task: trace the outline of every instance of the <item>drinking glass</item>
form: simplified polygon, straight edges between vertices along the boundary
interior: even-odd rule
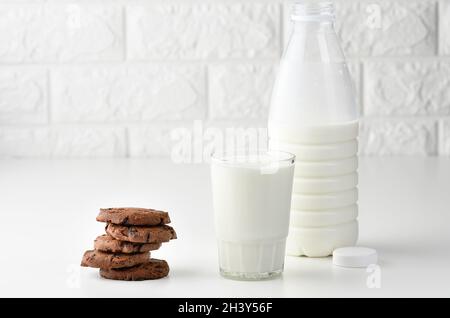
[[[284,266],[286,238],[288,234],[290,210],[295,158],[294,154],[278,151],[270,151],[244,155],[228,154],[213,154],[211,162],[211,173],[215,228],[218,247],[220,273],[227,278],[246,280],[256,280],[268,278],[281,274]]]

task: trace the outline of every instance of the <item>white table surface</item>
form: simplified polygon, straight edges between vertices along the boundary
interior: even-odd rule
[[[178,165],[162,160],[0,160],[0,210],[2,251],[0,255],[0,296],[113,297],[345,297],[450,296],[450,159],[427,158],[361,158],[360,163],[360,235],[359,244],[378,249],[381,288],[367,288],[366,281],[369,274],[365,269],[349,269],[334,267],[330,258],[315,259],[287,257],[284,275],[275,280],[255,282],[241,282],[224,279],[218,274],[216,250],[214,237],[208,165]],[[153,253],[154,257],[166,259],[171,267],[170,277],[155,281],[133,282],[110,281],[100,278],[96,269],[78,267],[84,250],[92,248],[94,238],[103,232],[104,225],[95,221],[98,207],[135,206],[159,208],[168,210],[180,238],[164,245],[162,249]]]

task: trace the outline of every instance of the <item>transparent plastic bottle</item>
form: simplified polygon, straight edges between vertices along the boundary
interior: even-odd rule
[[[292,12],[293,28],[289,42],[281,60],[277,77],[273,91],[269,119],[269,148],[294,153],[297,157],[291,209],[290,229],[287,245],[287,253],[291,255],[317,257],[329,256],[338,247],[355,245],[358,236],[357,207],[358,162],[357,158],[358,142],[358,109],[354,92],[347,65],[334,28],[334,9],[333,2],[328,0],[305,0],[295,1]]]

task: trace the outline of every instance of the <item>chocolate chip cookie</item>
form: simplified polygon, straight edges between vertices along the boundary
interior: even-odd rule
[[[146,252],[147,253],[121,254],[123,253],[106,253],[101,251],[93,250],[89,250],[84,253],[82,261],[80,265],[84,267],[105,268],[119,268],[130,267],[145,263],[150,259],[150,253]]]
[[[155,259],[151,259],[146,262],[142,264],[135,266],[127,268],[113,269],[100,269],[100,274],[103,278],[117,280],[136,281],[145,280],[149,280],[162,278],[168,275],[169,271],[169,267],[166,261],[162,260]]]
[[[167,242],[172,239],[176,239],[177,237],[175,230],[171,227],[167,225],[154,226],[150,227],[138,226],[126,226],[108,223],[105,229],[107,234],[108,234],[117,240],[132,242],[137,243],[156,243]]]
[[[136,208],[111,208],[101,209],[96,219],[97,221],[102,222],[106,222],[121,225],[153,226],[158,225],[170,223],[170,219],[167,212],[152,209]]]
[[[106,234],[99,236],[95,239],[94,244],[94,248],[100,251],[112,253],[127,253],[125,254],[134,253],[141,253],[159,249],[162,244],[160,243],[135,243],[124,241],[120,241],[115,239],[109,235]]]

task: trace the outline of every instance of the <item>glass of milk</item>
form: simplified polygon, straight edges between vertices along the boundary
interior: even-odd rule
[[[246,280],[256,280],[270,278],[281,274],[284,266],[286,240],[288,233],[295,158],[294,154],[278,151],[271,151],[252,154],[239,155],[233,154],[213,155],[211,163],[211,174],[216,236],[218,244],[220,273],[227,278]]]

